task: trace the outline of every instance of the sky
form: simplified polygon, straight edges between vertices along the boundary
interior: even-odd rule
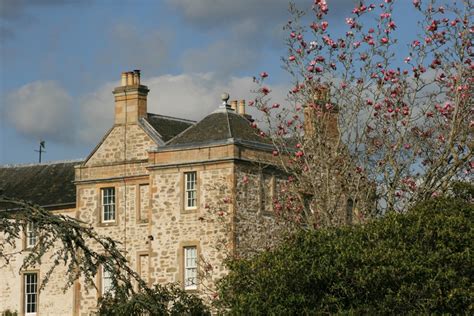
[[[0,0],[0,164],[37,163],[39,140],[45,140],[46,146],[43,161],[80,159],[86,157],[113,123],[114,105],[112,91],[119,84],[121,72],[141,69],[142,83],[150,88],[148,99],[148,112],[198,120],[219,107],[221,92],[228,92],[232,99],[251,99],[254,85],[251,78],[264,70],[270,74],[268,81],[278,101],[282,101],[291,84],[291,78],[281,67],[281,57],[286,54],[284,25],[288,19],[288,0],[16,0]],[[329,7],[328,21],[335,31],[345,30],[345,18],[353,8],[354,0],[327,0]],[[397,35],[403,40],[412,36],[415,17],[410,0],[400,0]],[[312,0],[296,0],[296,4],[303,9],[311,8]]]

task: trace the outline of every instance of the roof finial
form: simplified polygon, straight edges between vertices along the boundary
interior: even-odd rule
[[[230,97],[228,93],[225,92],[221,94],[221,100],[223,101],[222,106],[224,107],[228,107],[227,101],[228,101]]]

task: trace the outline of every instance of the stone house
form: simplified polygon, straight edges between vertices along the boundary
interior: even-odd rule
[[[174,282],[179,282],[184,289],[205,296],[208,289],[212,289],[214,282],[226,273],[222,263],[227,251],[234,253],[252,245],[256,225],[272,228],[274,220],[271,200],[280,181],[270,163],[272,159],[272,147],[256,135],[250,124],[243,101],[227,104],[228,95],[217,109],[199,122],[148,113],[147,108],[148,88],[140,83],[140,71],[122,73],[122,84],[113,91],[115,97],[114,124],[85,160],[31,165],[0,166],[0,187],[6,195],[32,201],[56,213],[68,215],[90,224],[102,235],[109,236],[120,242],[131,265],[148,284]],[[99,270],[96,280],[98,290],[77,282],[63,293],[64,277],[60,266],[40,294],[38,288],[44,274],[51,262],[45,261],[34,270],[19,271],[23,257],[29,248],[39,240],[32,225],[25,228],[25,237],[15,245],[17,250],[27,249],[6,265],[0,262],[0,312],[7,310],[17,311],[21,315],[89,315],[94,313],[98,297],[111,286],[107,271]],[[210,278],[201,278],[199,272],[204,261],[211,268]],[[225,216],[225,225],[217,219]]]

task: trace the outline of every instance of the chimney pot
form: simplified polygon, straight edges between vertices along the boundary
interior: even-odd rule
[[[237,111],[237,106],[238,102],[237,100],[233,100],[232,102],[231,100],[231,107],[236,113]]]
[[[130,85],[134,84],[133,83],[133,74],[134,73],[130,72],[125,73],[127,74],[127,86]]]
[[[127,84],[127,74],[126,72],[122,72],[121,77],[121,86],[126,86]]]
[[[135,71],[134,69],[134,84],[139,85],[140,85],[140,70],[136,69]]]
[[[245,100],[240,100],[238,104],[238,114],[243,115],[247,114],[245,112]]]

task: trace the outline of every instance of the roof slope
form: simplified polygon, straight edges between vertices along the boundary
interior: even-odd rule
[[[73,182],[75,176],[74,167],[82,162],[80,161],[74,161],[72,162],[64,162],[28,165],[14,165],[0,166],[0,188],[6,196],[29,201],[42,206],[49,206],[67,204],[76,204],[76,189]]]
[[[168,141],[191,126],[195,124],[195,121],[188,120],[182,119],[166,116],[148,113],[146,120],[159,134],[164,142]]]
[[[219,141],[229,139],[234,139],[265,143],[265,141],[261,137],[257,135],[255,130],[250,126],[250,122],[242,116],[229,109],[219,109],[206,117],[195,125],[176,137],[170,141],[167,145],[174,145],[193,144],[206,142]]]

